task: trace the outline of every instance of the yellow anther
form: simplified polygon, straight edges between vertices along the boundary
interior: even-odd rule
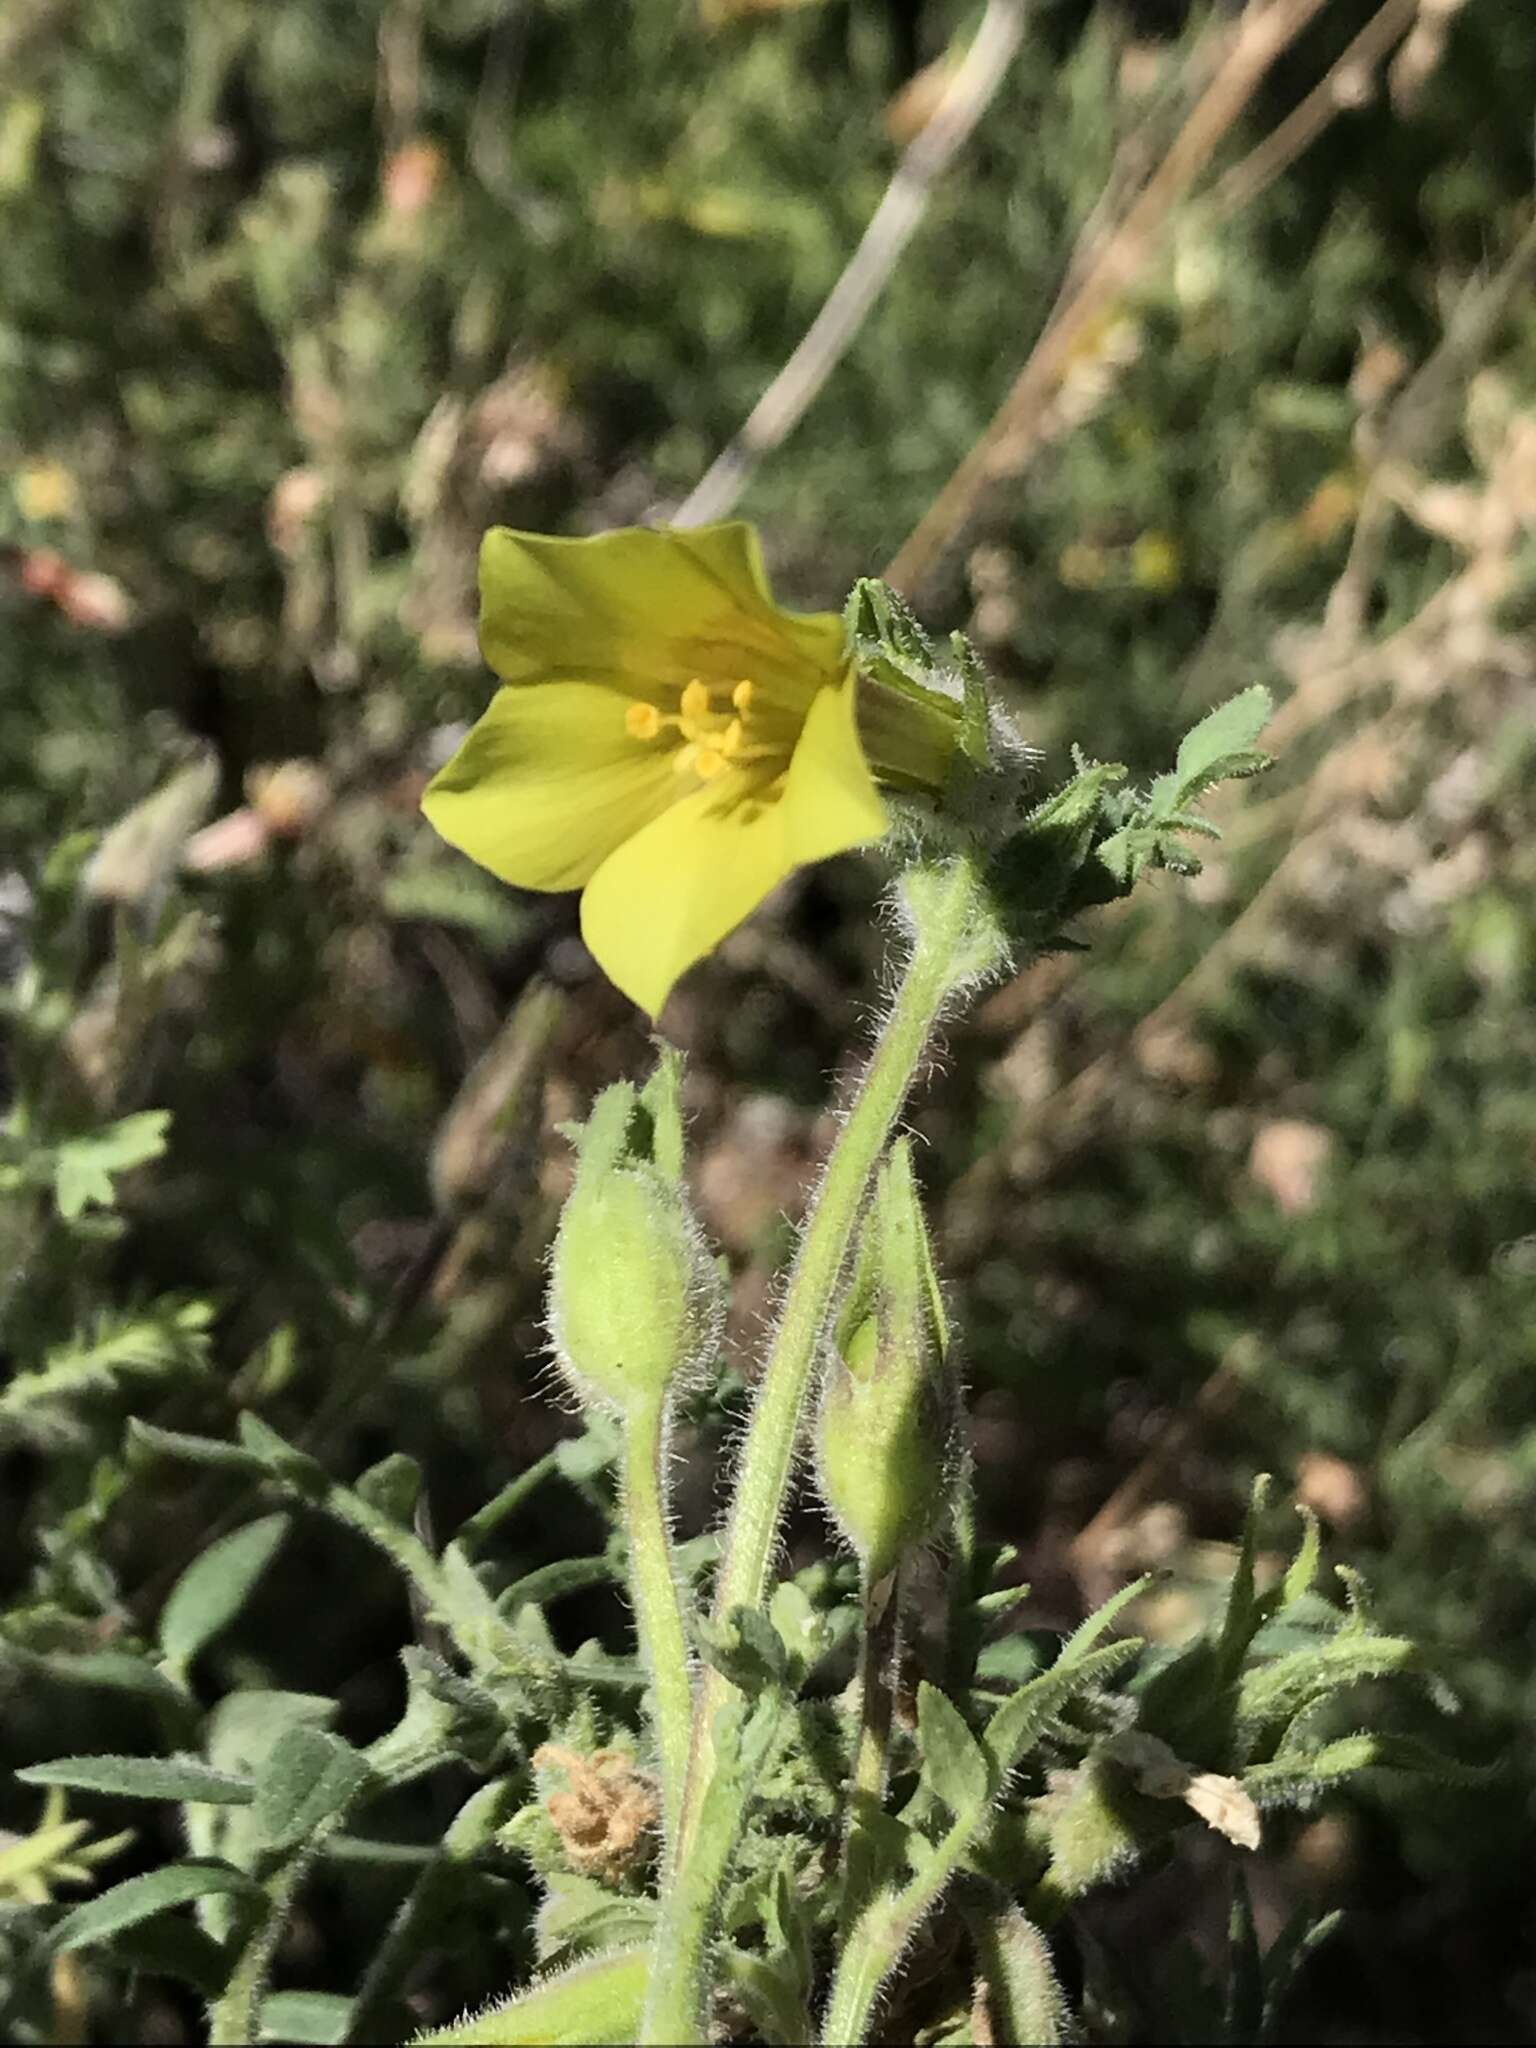
[[[731,701],[736,711],[744,717],[750,712],[754,691],[754,683],[749,679],[742,679],[736,683],[732,691]]]
[[[707,718],[710,712],[710,693],[704,682],[696,678],[686,685],[681,694],[680,708],[682,717],[687,720],[698,721]]]
[[[673,773],[682,777],[693,772],[701,750],[697,742],[690,742],[677,750],[672,756],[671,765]]]
[[[743,725],[740,717],[731,720],[718,744],[720,752],[728,758],[732,757],[739,751],[743,738]]]
[[[706,745],[699,749],[693,765],[695,772],[702,781],[709,781],[721,773],[727,765],[726,755],[719,747]]]
[[[643,701],[636,701],[629,704],[625,713],[625,727],[629,736],[638,740],[651,740],[657,736],[661,728],[661,714],[654,705]]]

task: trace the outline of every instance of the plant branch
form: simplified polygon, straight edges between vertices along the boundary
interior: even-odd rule
[[[997,963],[998,951],[988,951],[980,884],[968,861],[958,860],[942,870],[915,871],[907,877],[907,907],[916,927],[912,952],[868,1070],[835,1148],[805,1229],[766,1364],[737,1479],[714,1605],[717,1625],[725,1625],[738,1608],[756,1609],[764,1601],[815,1363],[867,1187],[943,1010],[960,981]],[[708,1671],[697,1690],[686,1792],[672,1882],[664,1886],[646,2039],[678,2040],[680,2024],[701,2025],[708,1945],[719,1887],[743,1812],[748,1788],[742,1773],[720,1770],[716,1740],[717,1718],[741,1697],[717,1669]],[[699,1842],[705,1832],[724,1848],[706,1883],[702,1880]]]
[[[624,1430],[624,1508],[629,1544],[630,1582],[643,1661],[650,1678],[662,1779],[664,1838],[668,1855],[675,1847],[688,1762],[693,1702],[689,1644],[668,1526],[664,1472],[666,1454],[664,1400],[659,1393],[636,1401],[626,1416]]]

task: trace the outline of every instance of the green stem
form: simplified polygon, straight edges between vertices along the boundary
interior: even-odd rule
[[[912,1937],[949,1882],[977,1824],[978,1815],[967,1814],[937,1843],[925,1868],[899,1892],[886,1890],[864,1909],[845,1944],[839,1959],[821,2039],[826,2048],[851,2048],[866,2041],[875,2007],[885,1982],[898,1965]]]
[[[650,1676],[662,1777],[664,1838],[669,1856],[676,1845],[688,1762],[693,1704],[689,1643],[668,1527],[664,1473],[665,1447],[665,1399],[661,1390],[637,1397],[626,1414],[624,1434],[624,1504],[630,1555],[630,1581],[643,1662]]]
[[[906,905],[915,925],[914,945],[892,1007],[808,1218],[767,1362],[741,1462],[716,1594],[715,1619],[723,1624],[737,1607],[758,1607],[765,1597],[812,1374],[866,1190],[942,1011],[959,983],[992,970],[1002,960],[1002,948],[988,927],[977,876],[968,860],[958,859],[941,870],[913,871],[906,879]],[[691,1883],[664,1886],[656,1950],[656,1966],[642,2034],[644,2043],[702,2041],[708,1945],[718,1892],[745,1805],[747,1786],[738,1779],[718,1783],[714,1742],[715,1718],[736,1690],[713,1668],[700,1684],[675,1867],[693,1874]],[[695,1850],[707,1814],[712,1839],[728,1838],[726,1853],[705,1897]]]
[[[289,1921],[295,1898],[320,1848],[323,1830],[284,1859],[263,1882],[264,1900],[237,1957],[223,1992],[211,2007],[209,2018],[209,2048],[248,2048],[259,2040],[261,2011],[276,1950]]]
[[[900,1635],[900,1570],[879,1585],[871,1586],[865,1576],[862,1592],[864,1622],[858,1673],[858,1736],[845,1836],[842,1894],[838,1914],[839,1935],[845,1939],[873,1890],[871,1846],[864,1820],[882,1809],[887,1785],[895,1671]]]

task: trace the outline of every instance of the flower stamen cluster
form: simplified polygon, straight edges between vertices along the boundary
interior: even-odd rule
[[[701,782],[712,782],[730,766],[744,766],[767,757],[774,751],[766,746],[748,747],[745,743],[755,688],[751,679],[742,679],[729,686],[732,712],[716,711],[712,686],[697,676],[681,687],[678,713],[669,716],[648,698],[637,698],[626,707],[625,730],[631,738],[644,742],[660,741],[667,733],[676,733],[681,741],[672,752],[671,769],[679,777],[693,775]]]

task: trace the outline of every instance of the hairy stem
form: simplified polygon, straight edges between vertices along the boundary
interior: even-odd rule
[[[664,1474],[665,1442],[664,1396],[660,1390],[636,1399],[626,1415],[624,1438],[624,1504],[630,1556],[630,1582],[643,1661],[650,1677],[662,1776],[664,1836],[668,1856],[675,1850],[688,1762],[693,1702],[689,1643],[667,1521]]]
[[[867,2039],[872,2018],[883,1987],[921,1923],[943,1892],[975,1827],[975,1817],[967,1815],[939,1842],[926,1869],[899,1891],[884,1891],[862,1912],[840,1955],[821,2037],[824,2048],[851,2048]]]
[[[867,1188],[940,1016],[956,987],[997,967],[1002,949],[988,926],[975,870],[959,858],[941,870],[914,871],[907,879],[906,897],[916,936],[896,997],[810,1213],[771,1346],[740,1466],[716,1592],[715,1621],[723,1625],[737,1608],[761,1606],[767,1589],[813,1370]],[[686,1793],[674,1861],[678,1874],[691,1869],[693,1882],[664,1885],[653,1982],[641,2041],[702,2041],[707,1950],[715,1906],[750,1788],[741,1775],[718,1772],[714,1735],[717,1716],[736,1690],[712,1668],[697,1689]],[[694,1854],[707,1814],[711,1841],[727,1845],[706,1886]]]
[[[209,2048],[248,2048],[260,2039],[261,2011],[275,1954],[291,1915],[294,1900],[313,1863],[323,1835],[332,1831],[328,1827],[284,1858],[263,1882],[264,1898],[249,1928],[224,1989],[209,2011]]]
[[[842,1890],[838,1918],[840,1934],[845,1938],[873,1888],[869,1839],[864,1823],[866,1816],[882,1809],[887,1784],[894,1689],[900,1641],[900,1571],[877,1584],[863,1583],[863,1630],[858,1673],[858,1735],[854,1772],[848,1808]]]

